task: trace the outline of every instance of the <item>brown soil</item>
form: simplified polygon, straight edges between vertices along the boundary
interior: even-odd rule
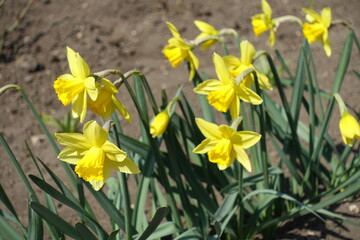
[[[7,38],[0,60],[0,86],[12,83],[20,85],[31,100],[39,112],[61,117],[70,109],[61,105],[51,85],[58,75],[69,72],[66,57],[66,45],[81,53],[93,72],[115,67],[124,72],[136,68],[144,72],[156,96],[160,99],[161,88],[165,88],[170,96],[176,91],[178,84],[184,84],[190,100],[196,98],[191,91],[191,84],[187,82],[188,74],[185,64],[173,70],[161,53],[170,35],[165,22],[170,20],[181,32],[182,36],[191,39],[199,34],[192,21],[196,19],[208,22],[217,28],[231,27],[239,31],[241,39],[249,39],[257,50],[264,49],[271,53],[275,52],[267,46],[267,35],[256,38],[252,31],[250,21],[252,15],[260,12],[260,1],[246,1],[226,0],[222,1],[168,0],[139,0],[105,1],[89,0],[70,1],[41,0],[35,1],[18,28]],[[19,93],[12,89],[0,97],[0,130],[4,135],[26,174],[37,174],[25,147],[24,138],[28,141],[35,154],[47,163],[49,167],[63,177],[63,171],[56,157]],[[290,239],[360,239],[360,229],[351,225],[325,225],[309,217],[293,221],[297,224],[288,223],[278,231],[278,237]],[[302,17],[301,8],[314,4],[317,11],[326,6],[331,6],[334,21],[340,19],[351,22],[359,34],[360,20],[359,16],[360,0],[334,1],[319,0],[309,1],[272,0],[273,16],[289,14]],[[345,27],[335,26],[330,33],[333,50],[332,58],[327,58],[320,44],[311,45],[317,66],[317,72],[321,87],[326,91],[331,90],[342,45],[348,32]],[[22,183],[11,164],[4,150],[0,147],[0,181],[24,221],[27,217],[27,196]],[[277,42],[275,46],[294,70],[302,39],[301,31],[294,22],[280,26],[277,36]],[[345,78],[341,94],[346,102],[359,112],[360,108],[359,94],[360,82],[352,72],[353,68],[359,72],[360,58],[358,52],[354,49],[348,73]],[[22,8],[26,5],[26,0],[6,1],[0,12],[0,34],[15,21]],[[211,55],[214,50],[222,54],[221,47],[215,47],[207,52],[195,51],[201,62],[200,71],[206,71],[210,76],[214,73]],[[359,222],[359,200],[342,203],[336,211],[355,216]],[[133,112],[134,108],[124,89],[120,100]],[[230,44],[230,54],[238,55],[235,46]],[[134,130],[135,122],[127,128],[130,134]],[[339,137],[338,129],[333,128],[334,137]],[[66,219],[71,219],[74,215],[67,215]],[[306,224],[299,224],[303,220]]]

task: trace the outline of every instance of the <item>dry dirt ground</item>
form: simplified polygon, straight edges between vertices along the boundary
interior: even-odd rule
[[[198,35],[198,31],[192,21],[196,19],[206,21],[218,28],[228,27],[236,29],[240,34],[241,38],[250,40],[257,50],[262,49],[274,53],[266,44],[267,36],[255,37],[252,31],[250,21],[252,15],[260,12],[260,1],[230,0],[217,1],[173,0],[121,0],[117,1],[105,0],[85,0],[71,1],[39,0],[34,2],[21,24],[7,39],[0,60],[0,87],[6,84],[15,83],[22,87],[39,112],[61,117],[70,109],[61,105],[51,85],[58,75],[69,72],[66,57],[66,45],[81,53],[94,72],[109,68],[115,68],[125,72],[135,68],[144,72],[159,100],[161,88],[165,88],[170,96],[176,91],[178,84],[182,83],[189,93],[189,99],[196,98],[191,92],[191,84],[187,83],[188,75],[185,64],[174,70],[162,55],[161,51],[170,35],[165,22],[170,21],[179,29],[184,37],[191,39]],[[37,156],[46,162],[52,170],[63,176],[62,169],[48,143],[44,140],[40,129],[17,91],[8,91],[0,97],[0,128],[27,175],[36,172],[25,147],[24,139],[26,139]],[[289,14],[303,18],[301,7],[315,6],[317,11],[327,6],[331,7],[334,21],[341,19],[351,23],[360,35],[360,0],[316,0],[310,1],[270,0],[274,17]],[[360,229],[350,225],[322,224],[311,218],[303,218],[286,224],[278,233],[279,238],[302,239],[360,239]],[[348,32],[345,27],[337,26],[330,31],[330,37],[333,47],[333,55],[328,59],[319,43],[311,46],[318,67],[317,72],[321,87],[327,92],[331,89],[342,45]],[[23,186],[2,147],[0,149],[0,180],[20,215],[27,218],[27,197]],[[277,34],[277,42],[275,46],[294,70],[302,39],[301,31],[295,23],[281,25]],[[352,72],[353,68],[359,72],[360,59],[359,54],[355,49],[341,94],[354,109],[360,110],[359,92],[360,82]],[[26,4],[27,0],[8,0],[0,10],[0,34],[15,21],[21,10]],[[196,51],[201,61],[200,71],[204,71],[214,77],[214,72],[211,57],[213,50],[222,53],[222,48],[215,47],[206,52]],[[338,211],[359,217],[359,200],[350,200],[339,205]],[[121,99],[132,113],[134,109],[124,90]],[[234,55],[238,54],[235,47],[230,42],[230,52]],[[338,130],[333,128],[334,136],[340,138]],[[129,133],[134,132],[134,127],[128,126]],[[70,219],[74,216],[69,214],[66,219]]]

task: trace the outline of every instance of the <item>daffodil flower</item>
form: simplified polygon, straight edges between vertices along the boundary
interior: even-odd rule
[[[102,78],[101,81],[103,85],[99,87],[99,91],[98,96],[95,101],[91,99],[88,99],[88,105],[91,110],[100,116],[105,119],[110,117],[115,110],[119,110],[118,111],[124,118],[130,122],[131,122],[131,117],[128,111],[124,105],[115,97],[115,94],[118,93],[118,90],[111,81],[107,80],[109,79]]]
[[[231,75],[227,69],[225,64],[223,60],[220,56],[215,53],[213,56],[213,60],[215,67],[216,73],[219,79],[220,80],[214,79],[207,80],[195,87],[194,90],[195,93],[206,95],[210,105],[211,105],[219,111],[225,112],[230,108],[230,114],[232,119],[235,119],[240,113],[240,100],[254,104],[262,104],[262,98],[249,88],[238,83]]]
[[[213,123],[208,122],[200,118],[196,118],[196,123],[202,133],[206,137],[192,152],[199,154],[203,154],[208,153],[209,162],[216,163],[219,169],[223,170],[229,167],[234,161],[236,159],[242,164],[247,171],[251,172],[252,169],[250,160],[247,154],[244,149],[249,148],[257,143],[260,139],[261,135],[255,132],[247,131],[237,131],[233,128],[224,124],[219,126]]]
[[[94,121],[88,121],[83,128],[83,134],[77,133],[55,133],[55,136],[60,144],[67,146],[66,148],[62,150],[58,156],[59,159],[65,162],[76,165],[74,169],[78,176],[89,182],[95,190],[99,190],[110,176],[110,169],[122,172],[135,174],[141,172],[134,162],[128,158],[126,153],[118,148],[116,145],[107,140],[108,138],[108,132]]]
[[[350,146],[352,146],[354,142],[355,138],[356,139],[360,140],[360,126],[357,120],[349,113],[347,108],[340,95],[336,93],[335,92],[334,96],[338,103],[340,111],[341,117],[340,121],[339,122],[339,127],[344,143]]]
[[[94,77],[90,75],[90,70],[88,65],[82,58],[79,53],[76,52],[69,47],[67,47],[67,57],[71,73],[72,74],[64,74],[58,77],[54,84],[55,91],[58,95],[59,100],[65,105],[72,104],[72,116],[75,118],[80,117],[80,121],[82,122],[86,116],[87,108],[87,94],[92,100],[96,100],[98,93],[98,85],[96,82]]]
[[[245,40],[240,43],[241,56],[242,57],[238,58],[234,56],[227,56],[223,57],[225,64],[233,77],[237,77],[240,73],[248,69],[254,69],[258,77],[260,88],[268,90],[272,90],[272,87],[267,76],[257,71],[253,65],[252,64],[255,54],[255,49],[252,44],[248,41]],[[254,80],[252,76],[243,81],[242,84],[243,86],[250,87],[254,82]]]
[[[190,73],[189,80],[190,82],[193,78],[195,74],[195,70],[198,69],[199,65],[199,61],[197,57],[192,53],[193,46],[189,43],[182,39],[177,29],[174,25],[169,22],[167,22],[167,24],[173,36],[173,37],[168,40],[168,45],[163,48],[162,52],[169,61],[174,68],[178,67],[180,63],[184,60],[185,60],[189,63],[190,69]]]
[[[253,30],[255,35],[258,36],[262,34],[267,31],[271,32],[270,33],[268,40],[271,47],[275,44],[275,33],[276,27],[272,18],[272,10],[269,4],[266,0],[261,1],[262,5],[262,9],[263,13],[257,14],[252,17],[252,22]]]
[[[305,37],[308,41],[310,43],[314,43],[320,41],[321,41],[324,49],[327,56],[331,56],[331,45],[329,40],[328,31],[329,28],[331,24],[332,14],[331,15],[331,10],[329,7],[322,9],[321,14],[320,16],[317,12],[313,10],[304,8],[303,10],[306,14],[306,19],[310,22],[308,23],[304,23],[303,26],[303,33]]]
[[[196,38],[195,40],[199,40],[209,38],[214,38],[205,41],[201,43],[202,47],[202,50],[205,50],[209,48],[218,41],[219,41],[219,31],[217,31],[214,27],[207,23],[202,21],[196,20],[194,22],[197,27],[201,32]]]
[[[150,126],[150,134],[151,134],[153,138],[160,136],[164,133],[168,125],[170,120],[170,116],[168,110],[166,109],[164,110],[158,114],[156,116],[152,122]]]

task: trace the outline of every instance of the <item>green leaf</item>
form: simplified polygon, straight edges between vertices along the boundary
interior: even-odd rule
[[[351,55],[352,45],[352,44],[354,37],[354,32],[350,31],[345,41],[338,64],[337,70],[332,91],[332,93],[339,93],[341,88],[342,83],[346,72],[347,70]]]
[[[163,218],[167,215],[168,215],[169,211],[170,211],[168,207],[162,207],[157,210],[153,218],[146,229],[145,230],[138,239],[139,240],[145,240],[154,232],[161,222]]]
[[[28,211],[28,233],[27,237],[28,239],[41,240],[43,239],[43,233],[44,233],[43,229],[43,225],[41,217],[31,208],[29,208]]]
[[[75,228],[80,237],[80,239],[85,240],[97,240],[98,238],[83,224],[79,222],[75,224]]]
[[[17,231],[2,215],[0,210],[0,237],[3,237],[4,239],[19,240],[24,240],[25,238],[25,236],[24,236]]]
[[[12,214],[18,221],[20,221],[18,216],[12,204],[3,188],[0,182],[0,199],[1,201]]]
[[[25,187],[28,192],[32,197],[33,198],[37,200],[37,197],[25,174],[24,173],[20,165],[12,151],[8,145],[1,132],[0,134],[0,142],[3,146],[11,161],[11,162],[15,168],[25,186]]]
[[[178,232],[178,228],[176,227],[175,223],[171,222],[166,222],[166,223],[159,225],[155,231],[149,236],[148,237],[146,240],[152,240],[161,238],[167,236],[171,235]]]
[[[198,228],[192,228],[190,229],[189,229],[184,232],[175,238],[174,240],[187,240],[202,239],[202,237],[198,230],[196,229]]]
[[[77,232],[73,226],[72,226],[60,217],[39,203],[32,201],[30,203],[31,208],[37,213],[46,221],[65,234],[75,239],[79,239],[79,236]]]

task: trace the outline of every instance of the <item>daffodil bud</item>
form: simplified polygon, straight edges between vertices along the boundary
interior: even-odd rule
[[[163,134],[165,131],[169,123],[170,119],[169,113],[166,109],[158,114],[152,122],[150,126],[150,133],[152,136],[154,138]]]
[[[340,130],[344,143],[350,146],[352,146],[355,139],[355,138],[360,139],[360,126],[357,120],[350,114],[345,110],[340,120],[339,125]]]

